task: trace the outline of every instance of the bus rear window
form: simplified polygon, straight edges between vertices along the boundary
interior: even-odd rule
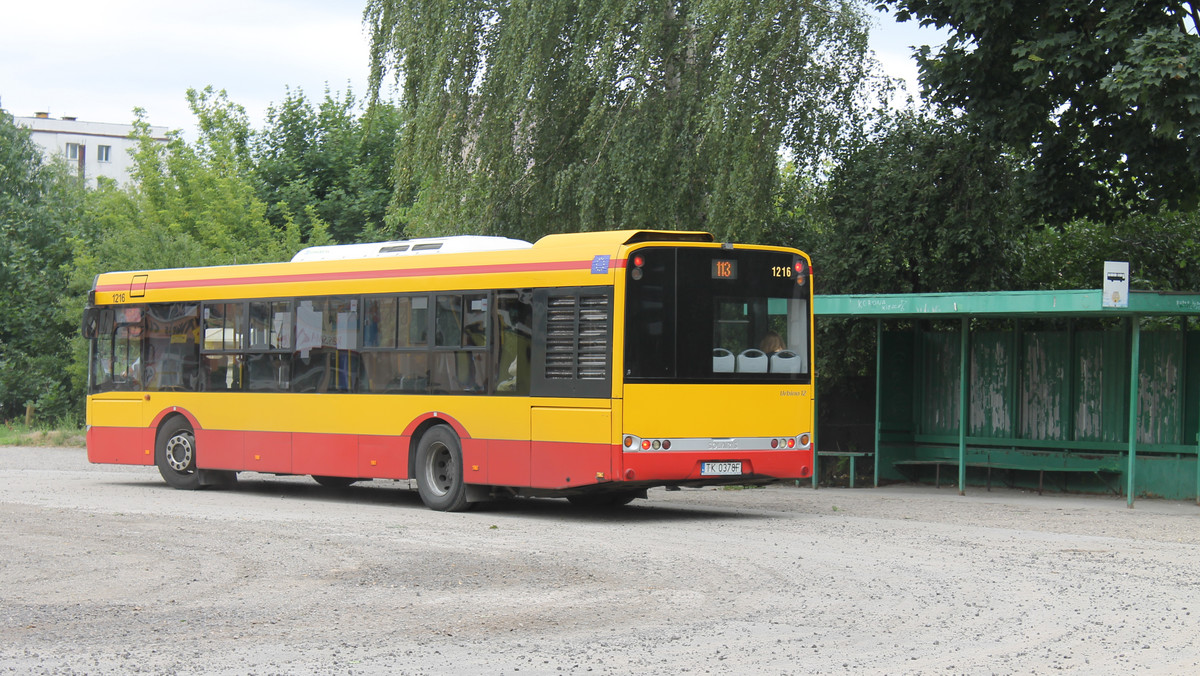
[[[627,268],[626,380],[637,381],[686,382],[808,382],[811,370],[809,362],[810,321],[807,264],[793,254],[760,251],[662,248],[636,251]]]

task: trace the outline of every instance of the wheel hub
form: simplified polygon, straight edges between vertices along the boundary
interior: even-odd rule
[[[168,440],[164,449],[166,461],[171,468],[178,472],[185,472],[191,467],[193,456],[193,445],[191,437],[180,433]]]
[[[430,488],[438,495],[444,495],[452,488],[453,480],[453,464],[451,451],[443,445],[438,445],[430,455],[429,465],[427,471]]]

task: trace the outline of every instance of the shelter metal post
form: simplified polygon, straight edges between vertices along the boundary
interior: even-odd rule
[[[963,317],[961,321],[960,355],[959,428],[959,458],[958,462],[959,486],[960,495],[965,495],[966,453],[966,434],[969,423],[968,401],[969,397],[969,331],[970,321],[968,317]]]
[[[1181,326],[1182,360],[1180,371],[1180,383],[1178,392],[1186,393],[1188,383],[1188,345],[1189,341],[1188,336],[1190,320],[1187,315],[1179,317]],[[1196,465],[1196,504],[1200,505],[1200,429],[1197,434]],[[1181,403],[1180,428],[1180,443],[1186,444],[1186,414],[1182,412],[1183,407]],[[1187,402],[1185,393],[1182,401]]]
[[[1127,506],[1132,509],[1134,501],[1137,432],[1138,426],[1139,372],[1140,336],[1140,317],[1136,316],[1131,317],[1132,327],[1130,367],[1129,419],[1128,436],[1127,493]]]
[[[882,365],[883,354],[882,349],[882,319],[876,319],[876,337],[877,341],[876,360],[875,423],[874,434],[874,486],[879,487],[880,465],[880,452],[882,428],[881,414]],[[1198,493],[1198,501],[1200,501],[1200,493]]]

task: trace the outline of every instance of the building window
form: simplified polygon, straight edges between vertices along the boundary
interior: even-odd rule
[[[80,144],[76,143],[67,143],[65,152],[68,160],[77,161],[80,156]]]
[[[110,155],[111,153],[111,146],[105,145],[99,145],[97,149],[97,162],[107,163],[111,161]]]

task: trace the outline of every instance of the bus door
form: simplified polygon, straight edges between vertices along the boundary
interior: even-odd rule
[[[142,306],[89,309],[85,326],[85,336],[93,338],[91,348],[94,352],[89,375],[89,393],[87,411],[87,442],[89,461],[96,463],[138,464],[154,465],[153,432],[146,427],[144,419],[143,349],[144,319]]]

